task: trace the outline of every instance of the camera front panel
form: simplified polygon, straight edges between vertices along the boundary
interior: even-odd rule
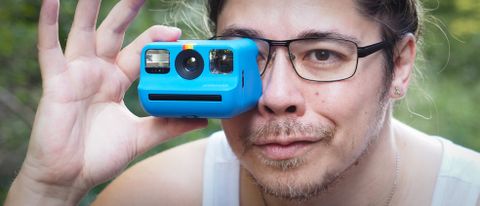
[[[142,52],[140,79],[138,88],[140,100],[145,111],[154,116],[175,117],[191,117],[224,118],[232,117],[255,106],[261,93],[261,82],[256,61],[258,51],[254,42],[247,39],[241,40],[199,40],[193,41],[159,42],[148,44]]]

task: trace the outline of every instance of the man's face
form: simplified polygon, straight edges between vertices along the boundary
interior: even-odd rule
[[[302,79],[296,73],[289,60],[286,48],[275,47],[276,54],[262,77],[263,85],[263,95],[260,99],[257,108],[234,118],[222,122],[230,145],[244,167],[264,190],[272,194],[286,198],[302,198],[312,196],[319,192],[340,176],[364,154],[370,142],[378,136],[385,116],[387,106],[383,97],[385,92],[384,63],[381,51],[359,60],[357,70],[354,76],[346,80],[334,82],[315,82]],[[325,0],[280,1],[270,0],[261,1],[255,0],[228,0],[218,19],[217,35],[221,35],[227,30],[253,30],[264,38],[276,40],[294,39],[307,32],[334,33],[357,39],[360,47],[381,41],[379,26],[374,22],[364,17],[356,10],[356,6],[352,0],[329,1]]]

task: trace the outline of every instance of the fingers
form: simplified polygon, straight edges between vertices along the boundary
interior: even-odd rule
[[[65,62],[62,50],[59,41],[58,21],[59,7],[59,0],[43,0],[39,19],[38,34],[38,41],[39,59],[42,76],[44,79],[64,71],[66,69]]]
[[[117,58],[117,63],[122,71],[129,79],[132,83],[138,77],[139,73],[140,61],[142,49],[146,44],[157,41],[177,41],[181,34],[181,31],[177,28],[162,26],[153,26],[148,29],[138,37],[130,44],[121,51]]]
[[[155,146],[167,140],[180,135],[184,133],[192,130],[201,128],[206,127],[208,123],[208,119],[187,119],[165,118],[145,117],[140,119],[137,126],[139,134],[137,136],[137,154],[141,154]]]
[[[100,0],[79,0],[75,13],[75,15],[71,30],[69,34],[65,55],[69,59],[74,58],[78,56],[90,56],[95,55],[95,34],[97,18],[99,10],[100,4]]]
[[[97,54],[105,59],[109,60],[114,61],[116,57],[122,46],[123,41],[126,30],[129,24],[130,24],[137,14],[144,2],[144,0],[125,0],[119,2],[112,10],[103,22],[97,31],[96,39],[97,39],[96,47],[97,49]]]

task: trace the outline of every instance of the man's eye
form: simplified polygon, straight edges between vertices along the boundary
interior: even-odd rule
[[[327,64],[340,63],[340,62],[345,60],[343,55],[340,53],[335,51],[323,49],[319,49],[315,50],[312,50],[306,53],[304,60],[312,63],[319,64]]]
[[[311,53],[312,56],[313,54],[314,60],[321,61],[326,61],[330,59],[333,54],[331,54],[333,53],[327,50],[316,50]]]

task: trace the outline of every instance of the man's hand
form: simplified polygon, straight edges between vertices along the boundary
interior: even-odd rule
[[[122,171],[130,161],[147,150],[164,141],[187,131],[205,126],[207,120],[155,118],[151,117],[140,118],[132,114],[124,105],[123,98],[126,91],[138,76],[141,49],[145,44],[155,41],[176,41],[181,33],[179,29],[160,26],[154,26],[148,29],[133,42],[121,51],[125,31],[143,4],[144,0],[121,0],[96,30],[96,20],[101,0],[79,0],[74,20],[64,54],[58,40],[58,22],[59,4],[58,0],[43,0],[39,24],[38,48],[43,84],[43,94],[38,108],[27,154],[21,170],[10,191],[6,204],[28,203],[28,200],[44,197],[68,204],[75,204],[92,187],[113,177]]]

